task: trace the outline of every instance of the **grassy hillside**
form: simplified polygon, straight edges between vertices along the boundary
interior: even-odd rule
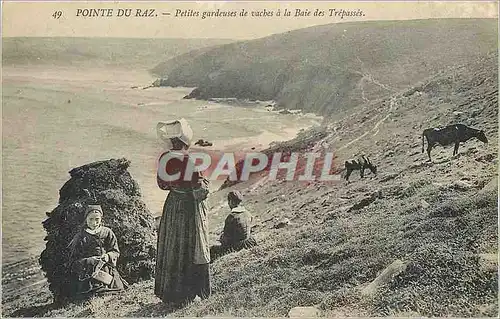
[[[495,52],[442,71],[386,98],[357,106],[325,124],[325,133],[316,143],[308,144],[306,151],[324,149],[336,152],[339,164],[354,155],[365,153],[378,167],[378,175],[367,174],[362,181],[356,173],[351,176],[351,184],[315,182],[311,183],[275,182],[236,185],[246,196],[246,206],[256,217],[255,234],[260,246],[224,256],[212,265],[214,294],[208,299],[176,311],[166,308],[153,294],[153,281],[136,284],[125,294],[99,298],[57,309],[49,307],[50,298],[45,287],[32,290],[3,304],[4,316],[133,316],[137,317],[156,316],[285,316],[291,307],[316,305],[327,317],[346,316],[498,316],[498,283],[496,259],[498,252],[497,210],[498,206],[498,56]],[[421,153],[421,134],[423,129],[458,122],[485,130],[489,144],[471,140],[461,146],[459,155],[452,157],[452,148],[437,147],[432,151],[433,163],[427,162],[427,155]],[[210,229],[215,239],[228,210],[224,203],[218,201],[224,193],[211,194]],[[390,264],[404,266],[378,288],[373,282]],[[284,218],[289,218],[290,224],[282,228],[273,227]]]
[[[2,38],[2,64],[7,65],[30,64],[81,65],[86,66],[116,66],[149,69],[156,65],[159,60],[165,60],[189,51],[213,45],[218,45],[233,42],[226,39],[149,39],[105,38],[59,38],[55,37],[45,38],[17,37],[13,38]]]
[[[385,21],[333,24],[302,29],[255,40],[228,44],[206,50],[189,52],[157,66],[152,70],[155,74],[168,77],[167,86],[199,87],[191,96],[203,99],[214,97],[235,97],[265,100],[275,99],[281,106],[328,114],[379,98],[385,97],[456,63],[462,63],[490,51],[497,50],[498,42],[497,19],[447,19],[442,20]]]

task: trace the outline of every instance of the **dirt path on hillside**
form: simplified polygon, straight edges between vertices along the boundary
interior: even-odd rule
[[[388,111],[387,112],[386,116],[377,122],[375,124],[372,128],[366,131],[360,136],[354,139],[337,149],[337,151],[343,150],[344,149],[366,136],[375,130],[377,130],[373,135],[373,137],[377,135],[379,131],[378,127],[391,116],[391,112],[393,111],[396,104],[396,99],[397,98],[393,97],[390,102],[390,106]]]
[[[362,76],[358,84],[361,90],[362,99],[366,102],[370,101],[366,96],[363,86],[363,81],[367,81],[376,85],[386,90],[394,93],[398,90],[394,88],[382,83],[375,79],[371,73],[370,72],[358,71],[352,71]],[[364,62],[358,57],[355,58],[359,61],[362,70],[366,69]]]

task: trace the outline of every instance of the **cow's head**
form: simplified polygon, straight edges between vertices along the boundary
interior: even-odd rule
[[[365,160],[367,164],[367,166],[373,174],[376,174],[377,172],[377,166],[373,165],[369,159],[370,158],[366,157]]]
[[[477,139],[483,142],[484,143],[488,143],[488,141],[485,135],[484,131],[480,130],[482,131],[478,131],[478,134],[476,135]]]

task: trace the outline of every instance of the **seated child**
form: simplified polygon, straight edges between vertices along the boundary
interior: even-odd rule
[[[251,248],[257,244],[251,233],[252,222],[253,218],[252,216],[241,203],[243,201],[243,197],[239,191],[231,191],[228,195],[228,204],[232,212],[226,217],[224,228],[219,240],[222,244],[219,246],[212,246],[211,249],[212,260],[223,255],[223,254],[236,251],[247,248]]]
[[[102,220],[103,212],[101,206],[97,205],[89,205],[86,210],[85,219],[85,223],[81,231],[76,234],[68,246],[70,254],[70,272],[74,281],[72,290],[74,297],[95,293],[114,291],[120,291],[128,288],[128,284],[119,274],[116,268],[116,263],[120,253],[116,237],[111,229],[102,225]],[[103,276],[92,276],[100,269]]]

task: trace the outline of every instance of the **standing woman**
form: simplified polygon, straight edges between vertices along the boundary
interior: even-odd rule
[[[188,179],[184,179],[184,173],[189,160],[187,151],[191,143],[193,133],[189,125],[185,120],[181,119],[170,123],[158,123],[157,129],[158,137],[168,144],[169,151],[179,156],[169,160],[164,168],[159,166],[158,170],[165,169],[170,176],[180,172],[180,178],[175,181],[166,181],[160,178],[160,174],[156,175],[159,188],[170,191],[164,205],[158,232],[155,284],[155,295],[160,298],[166,303],[171,303],[178,306],[186,302],[193,301],[194,297],[207,298],[211,293],[211,288],[209,267],[210,259],[205,200],[208,194],[208,182],[200,173],[196,172]]]

